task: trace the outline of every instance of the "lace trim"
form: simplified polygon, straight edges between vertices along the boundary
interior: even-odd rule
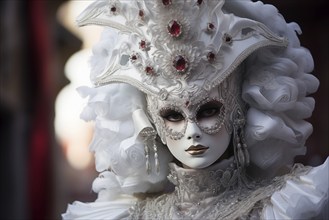
[[[179,172],[171,170],[168,176],[169,181],[173,183],[176,187],[175,191],[180,201],[184,201],[184,195],[187,195],[191,200],[191,195],[195,194],[199,195],[215,196],[228,189],[236,185],[239,177],[242,171],[237,170],[232,162],[227,169],[223,170],[219,169],[213,170],[202,170],[190,172],[188,170]]]
[[[161,196],[153,198],[148,197],[144,200],[137,202],[135,206],[131,208],[129,219],[228,219],[248,219],[251,217],[260,217],[263,208],[270,200],[271,195],[282,188],[287,180],[293,179],[298,181],[299,177],[309,172],[310,168],[297,163],[289,174],[277,177],[271,180],[265,181],[249,182],[248,186],[241,186],[224,191],[218,195],[205,197],[203,190],[203,187],[195,188],[195,192],[184,182],[185,187],[178,188],[177,185],[174,193],[161,195]],[[186,198],[182,202],[182,192],[178,193],[181,189],[184,195],[191,193],[193,194],[194,199],[187,201]],[[200,176],[192,176],[197,179],[194,183],[198,183],[205,177],[201,174]],[[214,179],[204,179],[205,184],[208,185],[207,181],[214,181]]]

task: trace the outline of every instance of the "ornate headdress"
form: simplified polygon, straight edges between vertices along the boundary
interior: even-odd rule
[[[93,68],[91,78],[96,88],[88,90],[79,90],[90,97],[89,104],[83,114],[85,119],[96,119],[96,133],[90,149],[96,152],[96,169],[101,172],[110,168],[117,174],[115,183],[105,185],[117,189],[118,185],[127,192],[139,192],[149,190],[150,186],[145,181],[152,184],[158,182],[164,177],[145,176],[140,169],[145,162],[138,149],[144,150],[143,143],[138,142],[137,136],[142,135],[154,134],[154,130],[148,128],[152,127],[143,111],[145,104],[141,94],[146,94],[154,99],[185,103],[197,102],[208,94],[210,90],[220,85],[226,80],[241,80],[241,75],[230,77],[240,64],[248,57],[248,66],[253,67],[246,72],[242,90],[242,97],[250,107],[245,121],[243,113],[237,111],[237,120],[232,129],[237,133],[237,146],[241,146],[241,128],[247,120],[246,131],[246,141],[252,148],[251,160],[258,166],[264,168],[272,166],[278,168],[281,162],[285,163],[298,154],[303,153],[304,144],[312,129],[303,119],[309,116],[314,106],[314,99],[304,97],[317,89],[318,83],[314,77],[308,74],[312,69],[312,59],[308,51],[301,49],[295,31],[300,29],[295,23],[287,24],[274,7],[245,0],[238,1],[228,0],[145,0],[129,1],[108,0],[94,2],[78,18],[78,25],[99,25],[110,28],[106,29],[100,43],[94,49],[94,56],[91,61]],[[99,178],[94,181],[94,191],[100,191],[104,179]],[[233,92],[230,86],[223,89],[222,94]],[[252,53],[263,47],[264,53]],[[110,110],[121,104],[125,106],[115,110]],[[274,48],[287,48],[287,50],[271,50]],[[155,154],[151,160],[156,160],[159,155]],[[155,140],[151,138],[150,142],[155,146]],[[112,83],[112,87],[101,87]],[[263,63],[270,67],[262,68]],[[232,104],[239,105],[238,100]],[[275,58],[282,55],[281,59]]]
[[[114,46],[111,57],[102,72],[93,78],[95,86],[121,82],[130,84],[147,94],[158,97],[162,100],[169,98],[176,99],[197,97],[200,92],[205,92],[219,85],[246,57],[259,48],[269,46],[287,46],[287,40],[271,32],[264,24],[248,19],[238,17],[231,14],[224,13],[222,9],[225,0],[214,1],[186,0],[125,1],[112,0],[108,1],[98,1],[88,7],[78,19],[78,24],[81,26],[93,24],[100,25],[117,29],[120,35],[118,42]]]

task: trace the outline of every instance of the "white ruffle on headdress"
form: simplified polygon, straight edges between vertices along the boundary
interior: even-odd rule
[[[295,32],[300,32],[298,25],[294,23],[287,24],[283,18],[273,6],[247,0],[236,1],[228,0],[223,4],[223,14],[232,13],[236,16],[249,19],[257,22],[274,36],[278,36],[274,41],[290,42],[286,49],[264,48],[252,53],[245,61],[247,71],[243,85],[242,97],[250,107],[247,114],[246,138],[250,152],[252,163],[262,169],[274,171],[286,164],[291,164],[294,157],[305,153],[305,142],[312,131],[312,126],[303,119],[310,116],[314,107],[314,99],[306,96],[316,91],[319,81],[313,76],[309,74],[313,68],[313,61],[309,52],[301,47]],[[105,84],[110,82],[112,72],[116,73],[122,61],[123,74],[132,74],[134,81],[116,80],[116,83],[106,85],[96,88],[79,88],[80,93],[89,99],[86,109],[82,114],[82,119],[95,121],[95,134],[90,148],[95,153],[96,161],[96,169],[102,174],[94,181],[93,190],[104,196],[98,200],[106,200],[121,192],[130,194],[140,192],[161,190],[167,174],[167,164],[173,158],[165,147],[159,147],[160,175],[153,173],[147,175],[145,165],[144,146],[139,136],[142,129],[153,126],[146,116],[145,94],[151,86],[153,81],[139,75],[132,64],[125,69],[129,56],[121,56],[122,51],[131,51],[119,43],[127,37],[110,28],[106,28],[100,41],[93,49],[91,80],[99,84]],[[94,10],[93,15],[101,15],[102,19],[106,18],[104,7],[110,15],[113,6],[119,6],[121,1],[97,1],[89,10]],[[164,87],[152,87],[152,91],[158,92],[160,98],[168,98],[160,96]],[[134,87],[135,82],[146,82],[147,86],[140,86]],[[84,13],[84,22],[90,18],[88,13]],[[194,1],[181,1],[189,4]],[[127,10],[128,4],[121,8]],[[224,77],[215,83],[217,84],[222,81]],[[156,0],[154,4],[162,3]],[[108,17],[110,20],[115,13]],[[106,21],[98,23],[104,25]],[[101,83],[99,79],[106,79]],[[208,87],[202,84],[203,89]]]

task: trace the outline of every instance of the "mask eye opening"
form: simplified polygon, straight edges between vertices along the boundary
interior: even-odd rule
[[[208,102],[207,102],[199,107],[197,110],[196,115],[196,119],[198,120],[214,117],[212,116],[217,116],[222,111],[223,107],[224,107],[222,103],[216,100],[212,100]]]
[[[170,122],[180,122],[184,120],[185,120],[185,118],[183,114],[181,112],[174,109],[170,109],[166,108],[165,109],[161,109],[159,113],[159,116],[164,120]]]
[[[201,103],[197,109],[196,114],[196,122],[201,130],[206,133],[209,134],[214,134],[219,132],[223,125],[225,121],[226,115],[226,109],[224,104],[220,100],[214,99],[210,100],[208,99]]]

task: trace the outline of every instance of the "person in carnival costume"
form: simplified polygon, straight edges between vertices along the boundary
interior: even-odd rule
[[[307,219],[328,217],[328,159],[323,165],[314,168],[293,163],[294,156],[306,153],[305,142],[312,132],[312,125],[304,120],[310,117],[314,108],[314,99],[308,96],[317,90],[319,81],[310,73],[313,69],[313,60],[309,51],[301,46],[296,33],[301,33],[297,23],[287,23],[274,6],[248,0],[141,0],[137,1],[112,0],[93,2],[77,19],[79,26],[92,25],[105,26],[99,43],[93,49],[91,78],[94,88],[82,87],[78,90],[83,97],[88,97],[88,103],[81,115],[82,119],[95,121],[94,135],[90,148],[95,155],[96,169],[100,173],[93,183],[93,189],[98,195],[97,201],[91,203],[73,202],[63,215],[64,219]]]

